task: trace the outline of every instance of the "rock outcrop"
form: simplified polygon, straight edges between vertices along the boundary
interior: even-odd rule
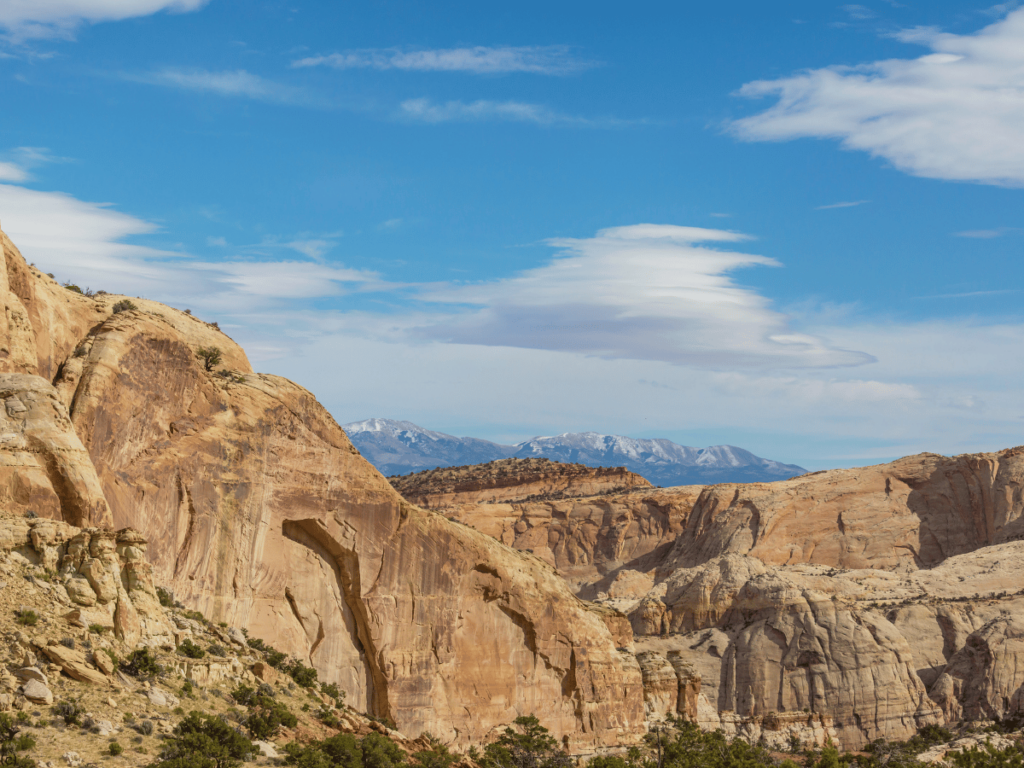
[[[552,502],[489,504],[451,502],[447,514],[550,561],[581,596],[629,614],[644,679],[646,712],[653,720],[667,713],[683,714],[707,727],[784,744],[790,735],[820,744],[826,736],[852,748],[879,737],[905,739],[923,724],[1006,716],[1021,711],[1017,667],[1024,668],[1023,580],[1011,565],[1021,556],[1024,450],[948,458],[926,454],[875,467],[817,473],[778,483],[679,488]]]
[[[540,458],[526,459],[509,458],[475,466],[448,467],[388,478],[395,489],[410,503],[432,509],[442,509],[463,504],[486,504],[498,502],[516,502],[603,495],[652,487],[648,481],[622,467],[590,467],[579,464],[566,464]]]
[[[9,241],[4,241],[5,267],[11,287],[4,296],[10,317],[24,318],[7,328],[8,368],[21,374],[18,392],[38,392],[53,413],[31,428],[56,436],[69,422],[93,469],[86,481],[60,471],[37,475],[36,499],[50,493],[62,501],[44,509],[54,519],[137,529],[146,540],[156,582],[172,586],[176,598],[214,619],[235,625],[314,666],[323,680],[340,683],[353,706],[392,720],[413,737],[426,730],[456,745],[480,742],[521,714],[536,713],[565,745],[579,751],[637,740],[644,729],[641,673],[634,656],[622,649],[630,643],[628,622],[617,613],[580,602],[550,566],[467,527],[407,503],[353,448],[342,430],[309,393],[284,379],[252,373],[243,351],[216,328],[182,312],[134,298],[135,309],[112,313],[115,296],[85,297],[65,289],[25,265]],[[83,615],[101,605],[119,632],[146,634],[145,616],[134,600],[125,602],[103,555],[110,547],[88,540],[89,556],[78,548],[68,593]],[[106,502],[83,515],[62,500],[61,481],[84,497],[87,489]],[[206,371],[194,352],[202,345],[222,350],[224,371]]]

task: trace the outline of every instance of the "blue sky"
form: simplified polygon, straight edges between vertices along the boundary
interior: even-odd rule
[[[375,416],[408,419],[434,430],[512,442],[540,434],[587,430],[670,439],[689,445],[728,443],[813,469],[883,461],[906,453],[993,450],[1023,442],[1024,318],[1020,309],[1024,218],[1024,7],[965,2],[777,3],[352,3],[257,0],[0,0],[0,75],[5,119],[0,124],[0,222],[30,260],[59,277],[101,289],[158,299],[216,321],[247,348],[256,369],[288,376],[312,390],[342,423]]]

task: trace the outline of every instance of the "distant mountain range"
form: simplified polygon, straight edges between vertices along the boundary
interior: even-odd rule
[[[676,444],[666,439],[639,439],[588,432],[536,438],[511,446],[474,438],[461,438],[424,429],[410,422],[376,418],[347,424],[343,428],[364,457],[385,475],[400,475],[440,467],[479,464],[505,458],[544,458],[596,467],[623,466],[649,480],[652,484],[667,487],[679,485],[774,481],[807,473],[802,467],[761,458],[741,448],[724,445],[700,449]]]

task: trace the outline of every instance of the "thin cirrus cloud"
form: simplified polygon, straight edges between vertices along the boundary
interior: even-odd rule
[[[539,104],[509,100],[505,101],[479,100],[468,102],[457,100],[438,102],[426,98],[404,100],[399,106],[398,117],[405,120],[428,123],[502,121],[530,123],[541,125],[555,125],[600,128],[614,128],[645,123],[645,120],[625,120],[617,118],[593,118],[562,113]]]
[[[123,73],[119,76],[122,80],[229,97],[245,98],[275,104],[321,107],[327,106],[323,100],[302,88],[292,86],[267,79],[242,69],[215,71],[199,68],[166,67],[155,71],[139,73]]]
[[[10,38],[20,42],[29,39],[70,38],[81,24],[123,20],[163,12],[182,13],[200,10],[209,0],[4,0],[0,5],[0,26]]]
[[[410,337],[462,344],[514,347],[589,354],[611,359],[649,360],[708,368],[807,368],[853,366],[874,361],[870,354],[833,347],[825,340],[793,329],[788,317],[772,308],[769,301],[754,290],[738,285],[730,276],[738,268],[780,265],[774,259],[699,245],[737,243],[751,238],[731,231],[645,224],[601,230],[592,238],[549,240],[560,252],[552,262],[510,278],[481,284],[432,286],[419,292],[420,301],[457,308],[408,330]]]
[[[955,35],[932,28],[914,28],[895,35],[904,42],[926,46],[932,53],[913,59],[892,59],[856,66],[836,66],[806,71],[782,79],[747,82],[738,92],[745,97],[775,97],[778,102],[763,112],[731,122],[729,131],[746,141],[781,141],[803,138],[837,139],[845,149],[863,151],[885,159],[904,172],[923,177],[1008,186],[1024,186],[1024,9],[1019,9],[972,35]]]
[[[848,208],[855,207],[869,203],[871,201],[865,200],[860,200],[858,201],[853,201],[841,202],[818,206],[813,210],[827,210]]]
[[[303,58],[293,62],[291,66],[299,68],[325,66],[337,69],[361,69],[488,74],[526,73],[550,75],[566,75],[594,66],[593,62],[588,62],[575,58],[568,46],[503,46],[495,47],[476,46],[459,48],[418,50],[386,49],[361,49]]]
[[[1013,232],[1020,231],[1016,228],[1010,227],[1000,227],[1002,228],[991,229],[969,230],[954,233],[954,236],[959,237],[973,239],[994,239]]]

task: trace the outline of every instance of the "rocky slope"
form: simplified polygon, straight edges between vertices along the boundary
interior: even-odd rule
[[[816,473],[779,483],[676,488],[590,498],[504,504],[450,503],[447,513],[553,564],[578,594],[628,614],[644,676],[647,713],[653,719],[668,711],[685,713],[707,726],[785,744],[790,734],[819,741],[829,735],[851,748],[879,737],[906,738],[923,724],[1009,716],[1021,710],[1017,666],[1024,663],[1017,624],[1024,619],[1024,581],[1015,565],[1024,553],[1024,448],[952,458],[925,454],[874,467]]]
[[[631,490],[652,488],[648,481],[622,467],[594,468],[578,464],[564,464],[546,459],[504,459],[477,466],[443,468],[387,478],[392,485],[408,502],[432,509],[443,509],[454,505],[545,500],[618,493]]]
[[[86,297],[70,292],[26,265],[14,246],[4,239],[1,296],[7,308],[3,389],[12,440],[0,443],[7,465],[32,469],[1,474],[16,510],[33,503],[39,515],[74,523],[136,528],[147,540],[156,580],[172,586],[177,598],[215,620],[242,627],[319,669],[322,679],[341,684],[356,707],[393,720],[409,735],[428,730],[450,743],[480,742],[520,714],[534,712],[574,750],[633,740],[643,731],[642,674],[634,657],[617,649],[629,643],[629,624],[612,612],[579,602],[551,567],[464,526],[406,503],[354,449],[345,434],[309,393],[282,378],[253,374],[243,351],[215,327],[176,310],[136,298],[137,309],[111,314],[117,296]],[[203,345],[222,349],[224,370],[206,371],[194,352]]]

